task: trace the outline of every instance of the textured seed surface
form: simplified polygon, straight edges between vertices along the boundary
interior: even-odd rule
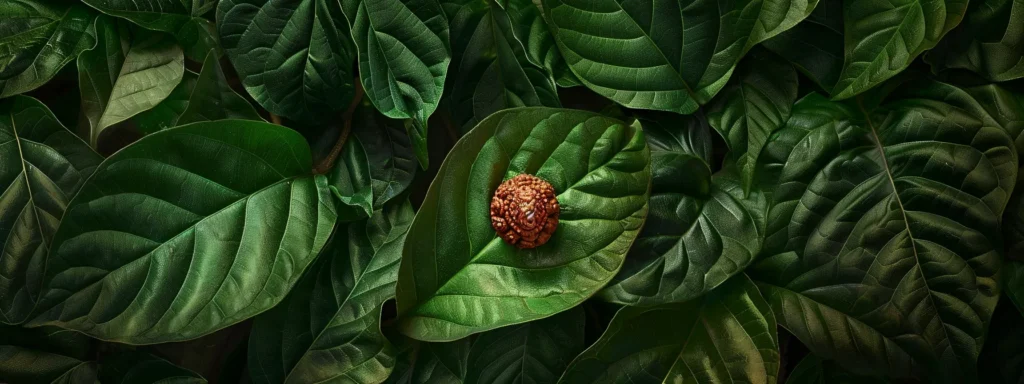
[[[553,186],[545,180],[532,175],[520,174],[502,183],[497,189],[492,199],[490,207],[491,223],[498,235],[507,243],[524,249],[535,248],[547,242],[558,226],[558,219],[560,210]]]

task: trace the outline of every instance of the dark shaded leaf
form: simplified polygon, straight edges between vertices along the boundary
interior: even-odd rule
[[[969,2],[965,20],[924,57],[936,72],[951,68],[971,70],[992,81],[1006,81],[1024,77],[1024,30],[1021,26],[1024,21],[1024,0],[989,0]]]
[[[171,383],[180,384],[204,384],[208,382],[198,374],[189,370],[179,367],[163,359],[146,353],[134,352],[125,352],[119,355],[103,360],[98,373],[100,381],[107,383],[136,384]]]
[[[0,3],[0,48],[0,99],[29,91],[39,87],[48,81],[67,64],[75,59],[82,51],[92,48],[96,43],[95,31],[93,27],[94,14],[83,5],[39,0],[10,0]]]
[[[83,352],[88,351],[90,339],[76,332],[49,327],[30,329],[0,325],[0,381],[8,383],[41,383],[96,384],[96,363],[87,361]]]
[[[468,372],[464,384],[508,384],[531,383],[555,383],[573,358],[584,350],[584,339],[585,317],[582,307],[577,307],[548,318],[501,328],[480,334],[474,342],[468,357]]]

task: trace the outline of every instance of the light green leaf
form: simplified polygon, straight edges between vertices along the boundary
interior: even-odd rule
[[[306,383],[340,381],[360,383],[380,383],[386,379],[394,366],[395,350],[380,331],[381,311],[383,303],[394,296],[403,241],[414,216],[411,204],[407,201],[397,202],[375,212],[371,218],[339,227],[315,264],[280,305],[256,318],[249,344],[249,371],[255,383]]]
[[[493,1],[467,0],[445,0],[442,4],[451,25],[453,57],[453,75],[451,79],[451,111],[457,126],[465,133],[490,114],[504,109],[526,106],[539,106],[560,107],[554,83],[541,67],[536,66],[528,60],[519,41],[514,37],[508,14]]]
[[[30,329],[0,325],[0,381],[7,383],[37,383],[92,384],[96,383],[96,363],[86,361],[89,348],[90,339],[76,332],[49,327]]]
[[[324,176],[310,176],[311,160],[307,144],[299,133],[277,125],[248,121],[231,120],[195,123],[149,135],[106,159],[70,204],[55,238],[47,264],[39,315],[30,325],[54,325],[79,331],[101,339],[132,344],[146,344],[186,340],[205,335],[265,311],[282,300],[326,242],[337,218]]]
[[[198,78],[198,74],[187,69],[183,73],[182,80],[171,92],[165,99],[151,109],[144,111],[133,117],[131,119],[137,129],[143,134],[149,134],[176,126],[178,120],[189,104]]]
[[[390,384],[461,384],[466,375],[468,359],[472,341],[468,338],[445,343],[429,343],[403,338],[398,344],[398,355],[395,368],[385,383]]]
[[[213,24],[201,17],[215,6],[217,0],[81,0],[86,4],[108,15],[122,18],[142,27],[152,30],[170,33],[184,49],[186,55],[193,60],[202,60],[211,49],[219,50],[215,32]]]
[[[79,4],[68,5],[44,0],[10,0],[0,3],[0,37],[0,99],[30,91],[46,83],[66,65],[73,60],[83,51],[92,47],[97,43],[93,23],[95,16],[88,8]]]
[[[577,307],[548,318],[501,328],[480,334],[474,342],[468,357],[468,372],[463,384],[482,384],[555,383],[573,358],[584,350],[585,315],[582,307]]]
[[[17,324],[27,320],[36,303],[41,289],[42,271],[52,238],[68,203],[103,159],[63,126],[46,106],[34,99],[23,96],[16,96],[0,102],[0,194],[0,262],[0,322]]]
[[[96,31],[99,42],[95,48],[82,54],[78,59],[79,78],[82,100],[82,112],[88,120],[89,144],[95,147],[101,134],[106,128],[132,117],[157,105],[167,97],[181,81],[184,73],[184,59],[181,49],[165,35],[136,28],[131,29],[109,17],[99,17],[96,22]]]
[[[867,109],[863,100],[852,106],[828,101],[815,93],[798,102],[788,123],[771,138],[765,152],[764,164],[779,171],[769,188],[773,196],[763,258],[749,270],[777,314],[781,323],[816,355],[833,360],[855,373],[896,377],[919,376],[935,382],[971,382],[977,377],[976,362],[988,323],[1000,292],[998,277],[1001,264],[1000,219],[1016,180],[1018,159],[1011,138],[979,109],[962,108],[978,102],[969,93],[938,82],[903,83],[879,108]]]
[[[452,150],[429,189],[406,241],[397,294],[400,331],[414,338],[429,341],[454,341],[474,333],[547,317],[581,303],[609,281],[619,269],[646,216],[651,173],[649,152],[640,128],[589,112],[533,107],[508,110],[491,115],[461,139]],[[547,244],[531,249],[520,249],[499,239],[491,225],[489,211],[492,194],[502,181],[522,173],[535,175],[553,184],[561,209],[558,227]]]
[[[625,307],[617,313],[600,339],[572,362],[559,383],[709,383],[775,383],[780,362],[775,316],[752,281],[741,274],[699,299],[683,303],[666,304],[649,308]]]
[[[428,167],[426,140],[427,119],[436,109],[440,100],[451,55],[448,33],[448,23],[437,0],[342,0],[341,4],[348,19],[354,41],[358,49],[360,79],[367,96],[385,116],[398,119],[413,119],[417,123],[411,126],[409,134],[413,141],[417,157],[422,167]]]
[[[966,19],[934,48],[925,55],[925,60],[930,63],[935,72],[951,68],[957,68],[971,70],[992,81],[1006,81],[1024,77],[1024,19],[1024,0],[990,0],[970,2],[966,15]]]
[[[797,100],[798,78],[796,71],[789,64],[772,54],[764,51],[758,51],[741,62],[736,75],[710,106],[708,114],[709,123],[725,138],[730,150],[727,159],[738,168],[742,187],[744,194],[749,194],[754,181],[757,161],[770,134],[782,126],[789,117],[792,104]]]
[[[629,2],[613,0],[544,0],[543,4],[560,50],[574,73],[590,89],[627,107],[660,110],[688,114],[707,102],[724,86],[741,57],[753,46],[792,27],[810,14],[818,0],[747,0],[723,3],[715,0],[680,1],[674,0],[652,0]]]
[[[165,360],[147,353],[134,351],[122,353],[113,357],[103,359],[98,375],[100,380],[105,383],[138,384],[170,383],[179,384],[204,384],[208,382],[198,374],[185,368],[179,367]]]
[[[332,119],[351,102],[354,92],[352,67],[355,53],[344,16],[337,2],[322,0],[221,0],[217,7],[217,27],[221,42],[245,88],[254,99],[269,112],[305,123],[319,123]]]
[[[801,360],[792,370],[785,384],[865,384],[869,383],[888,384],[889,380],[879,377],[864,376],[850,373],[831,361],[826,361],[812,355],[808,355]]]

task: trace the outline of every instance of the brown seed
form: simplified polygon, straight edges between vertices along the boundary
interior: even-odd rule
[[[492,225],[498,235],[507,243],[523,249],[535,248],[547,242],[557,227],[560,210],[553,186],[545,180],[529,174],[520,174],[502,183],[495,192],[490,205],[490,213]]]

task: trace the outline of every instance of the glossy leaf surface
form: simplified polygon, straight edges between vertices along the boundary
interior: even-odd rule
[[[854,373],[900,377],[923,376],[935,382],[959,382],[976,378],[976,361],[987,325],[999,295],[998,273],[1001,263],[1000,220],[1016,178],[1018,160],[1011,138],[990,120],[967,92],[939,82],[906,83],[879,108],[831,102],[814,93],[797,103],[787,125],[773,136],[765,150],[772,156],[764,162],[777,172],[763,258],[750,272],[779,317],[778,321],[820,357],[834,360]]]
[[[55,238],[46,269],[45,290],[34,325],[50,324],[80,331],[98,338],[133,344],[144,344],[186,340],[202,336],[267,310],[282,300],[325,243],[337,218],[324,177],[310,177],[311,161],[308,148],[300,134],[278,125],[236,120],[192,124],[149,135],[105,160],[69,206]]]
[[[574,73],[588,88],[627,107],[660,110],[688,114],[709,101],[726,83],[741,57],[753,46],[796,25],[814,9],[817,0],[784,1],[776,0],[749,0],[732,2],[704,1],[654,0],[630,2],[611,0],[545,0],[543,4],[560,50]]]
[[[468,131],[490,114],[504,109],[526,106],[537,106],[560,107],[553,80],[542,68],[531,63],[513,32],[513,26],[508,13],[492,1],[484,2],[477,0],[446,0],[442,4],[451,25],[453,57],[451,86],[452,112],[456,124],[462,132]]]
[[[738,276],[702,298],[684,303],[666,304],[649,308],[625,307],[617,313],[600,339],[572,362],[558,383],[653,383],[676,382],[711,383],[774,383],[780,362],[775,316],[753,282],[745,276]]]
[[[99,17],[96,22],[97,37],[99,42],[95,48],[82,54],[78,59],[79,78],[82,100],[82,110],[89,123],[89,143],[95,147],[102,132],[107,128],[152,108],[168,97],[182,79],[184,72],[184,57],[180,47],[166,35],[130,27],[110,17]]]
[[[351,35],[358,50],[359,76],[367,96],[384,115],[398,119],[412,119],[416,122],[409,131],[421,165],[426,169],[427,163],[426,134],[427,119],[437,107],[441,97],[451,56],[448,22],[437,0],[342,0],[341,4],[351,26]]]
[[[29,91],[39,87],[48,81],[83,51],[92,48],[96,43],[96,39],[93,24],[96,15],[83,5],[40,0],[11,0],[0,3],[0,52],[0,99]]]
[[[247,91],[259,104],[272,113],[302,122],[315,123],[328,120],[348,105],[354,94],[352,66],[356,55],[341,8],[336,2],[320,0],[293,0],[281,1],[259,0],[223,0],[217,5],[217,28],[221,43]]]
[[[186,384],[204,384],[208,382],[198,374],[187,369],[179,367],[165,360],[147,353],[142,353],[137,352],[125,352],[119,355],[104,359],[100,367],[98,377],[102,383],[140,384],[165,383]]]
[[[472,384],[555,383],[573,358],[584,350],[585,315],[582,307],[577,307],[548,318],[526,323],[501,328],[480,334],[475,340],[469,354],[467,375],[463,383]]]
[[[0,322],[17,324],[27,320],[39,296],[43,270],[52,239],[67,205],[103,159],[62,125],[44,104],[23,95],[0,101],[0,196],[0,262]]]
[[[597,291],[617,273],[646,216],[651,171],[649,151],[639,128],[589,112],[543,108],[520,108],[492,114],[460,140],[445,161],[427,193],[406,242],[397,295],[401,331],[414,338],[431,341],[457,340],[470,334],[547,317],[577,305]],[[559,224],[550,241],[538,248],[521,250],[498,239],[490,224],[489,207],[493,192],[502,181],[522,173],[535,175],[553,184],[561,209]]]
[[[394,365],[395,351],[380,330],[381,305],[394,296],[403,241],[414,216],[410,203],[397,201],[373,213],[370,218],[339,227],[315,264],[280,305],[255,319],[249,346],[249,363],[251,378],[258,383],[303,383],[339,381],[365,383],[381,383],[388,377]]]

